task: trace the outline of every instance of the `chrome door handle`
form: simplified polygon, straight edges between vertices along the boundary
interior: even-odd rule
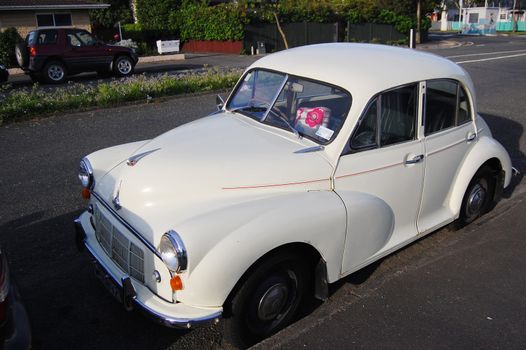
[[[407,159],[405,162],[405,164],[415,164],[420,162],[424,159],[424,155],[422,154],[420,155],[415,156],[411,159]]]
[[[475,140],[477,136],[476,133],[472,133],[468,134],[468,135],[466,139],[466,142],[470,142]]]

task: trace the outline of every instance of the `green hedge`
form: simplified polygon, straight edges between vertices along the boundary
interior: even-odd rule
[[[171,26],[179,28],[182,41],[191,39],[198,40],[242,40],[244,36],[244,27],[247,22],[245,14],[244,8],[235,4],[221,4],[214,6],[208,6],[206,2],[200,2],[184,1],[178,12],[172,12],[170,19]]]
[[[180,0],[136,0],[136,8],[138,20],[144,29],[160,29],[158,30],[175,29],[170,24],[170,17],[172,13],[177,12],[181,2]]]
[[[8,67],[17,67],[18,65],[16,59],[15,52],[15,48],[16,44],[23,41],[23,40],[15,28],[8,28],[1,32],[0,33],[0,62]]]

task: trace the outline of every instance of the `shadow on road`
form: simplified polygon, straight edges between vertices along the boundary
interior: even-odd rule
[[[79,215],[80,210],[43,220],[44,212],[38,212],[0,225],[2,248],[7,251],[11,270],[17,281],[30,318],[33,336],[33,348],[38,349],[91,349],[100,348],[123,349],[167,349],[181,342],[195,344],[192,348],[203,348],[204,344],[219,343],[221,339],[207,328],[188,331],[167,328],[156,324],[147,319],[137,312],[128,312],[116,301],[109,294],[95,276],[87,253],[79,253],[75,247],[72,220]]]
[[[503,194],[505,198],[510,198],[516,186],[521,183],[523,175],[526,171],[526,155],[521,150],[520,140],[524,132],[523,126],[519,123],[513,120],[508,119],[504,117],[484,113],[480,113],[489,126],[493,134],[493,137],[501,143],[508,152],[512,160],[512,165],[519,170],[521,174],[512,178],[512,182]]]

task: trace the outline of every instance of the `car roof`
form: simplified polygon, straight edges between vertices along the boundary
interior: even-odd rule
[[[459,80],[472,91],[473,86],[470,78],[466,71],[451,61],[440,56],[411,49],[383,45],[347,43],[330,43],[304,46],[278,52],[264,57],[253,64],[249,69],[257,67],[269,69],[327,82],[341,87],[349,91],[354,98],[360,96],[365,98],[390,88],[418,81],[442,78],[447,78]]]

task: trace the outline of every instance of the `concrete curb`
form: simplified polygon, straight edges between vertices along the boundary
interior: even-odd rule
[[[169,61],[182,60],[186,59],[185,54],[173,54],[169,55],[149,56],[139,57],[139,63],[145,63],[156,62]]]
[[[149,56],[139,57],[138,63],[146,63],[159,62],[168,61],[185,60],[186,58],[185,54],[173,54],[169,55]],[[17,75],[24,74],[23,70],[19,68],[9,68],[8,71],[10,75]]]

